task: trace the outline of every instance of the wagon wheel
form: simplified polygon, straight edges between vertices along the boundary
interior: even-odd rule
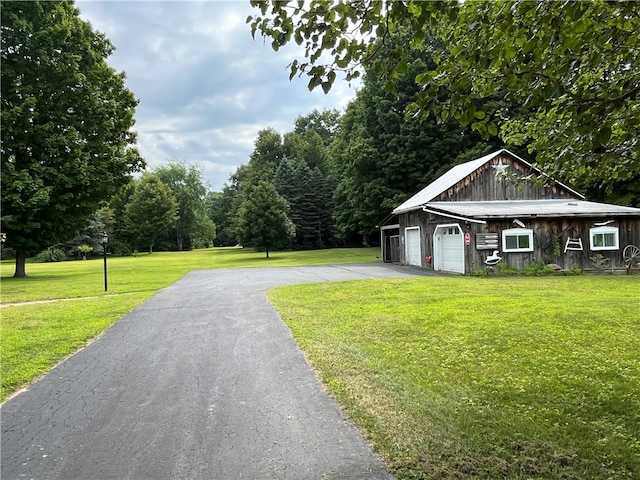
[[[640,261],[640,248],[634,245],[629,245],[624,248],[623,253],[623,258],[626,265],[630,268]]]

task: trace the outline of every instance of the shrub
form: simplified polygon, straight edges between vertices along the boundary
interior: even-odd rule
[[[14,249],[10,247],[6,247],[2,246],[1,248],[0,246],[0,260],[13,259],[15,258],[16,253]]]
[[[110,245],[111,250],[114,255],[121,256],[133,256],[133,250],[130,245],[122,241],[114,240]]]
[[[606,266],[609,260],[609,259],[603,256],[603,255],[599,253],[595,255],[590,257],[591,262],[594,268],[598,270],[603,270]]]
[[[58,262],[66,260],[66,256],[65,252],[57,248],[53,247],[50,247],[45,250],[37,254],[33,262],[39,263]]]
[[[498,269],[498,273],[501,275],[516,275],[521,273],[521,271],[520,270],[505,263],[501,263],[497,264]]]
[[[489,274],[490,273],[488,268],[484,268],[486,269],[481,269],[475,270],[472,272],[472,276],[477,277],[487,277]]]
[[[527,265],[524,270],[525,275],[530,276],[534,276],[542,274],[546,274],[555,272],[554,268],[548,266],[541,258],[532,263]]]

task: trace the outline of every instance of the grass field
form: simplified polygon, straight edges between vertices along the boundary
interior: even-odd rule
[[[1,297],[0,375],[2,381],[1,400],[48,370],[59,361],[83,346],[111,324],[155,294],[158,290],[171,284],[188,272],[196,269],[279,266],[375,262],[380,249],[370,248],[290,252],[272,252],[270,260],[265,258],[265,254],[251,249],[217,248],[182,252],[161,252],[130,257],[114,257],[108,259],[108,293],[104,292],[102,259],[54,263],[28,263],[26,267],[28,278],[13,279],[14,263],[6,260],[0,263]],[[6,305],[16,303],[46,300],[70,300],[36,304]]]
[[[395,474],[404,479],[640,479],[640,276],[519,277],[475,278],[454,276],[336,283],[285,287],[271,291],[269,297],[288,323],[299,344],[329,390],[362,429]],[[109,293],[103,291],[102,259],[52,264],[27,264],[27,279],[12,279],[13,265],[7,261],[0,264],[2,304],[1,367],[2,399],[81,347],[123,315],[188,272],[197,269],[375,262],[378,249],[354,249],[305,252],[277,252],[267,261],[262,253],[239,249],[210,249],[180,253],[163,253],[109,259]],[[52,303],[10,305],[6,304],[48,300]]]
[[[640,276],[582,276],[578,277],[498,278],[431,277],[412,279],[306,285],[278,288],[269,294],[303,350],[331,392],[361,428],[400,479],[640,479]]]

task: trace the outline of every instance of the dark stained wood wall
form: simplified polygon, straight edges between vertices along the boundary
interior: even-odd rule
[[[516,268],[523,269],[527,265],[540,259],[549,263],[556,263],[567,270],[577,266],[584,269],[590,269],[594,267],[591,257],[599,254],[608,259],[606,268],[620,268],[625,266],[622,256],[622,252],[627,245],[632,244],[640,247],[640,218],[618,218],[607,226],[619,227],[619,250],[604,250],[590,251],[589,230],[605,219],[600,218],[550,218],[521,219],[527,228],[533,229],[534,243],[534,251],[525,253],[500,253],[505,263]],[[507,221],[488,222],[485,230],[500,232],[504,229],[518,227],[511,222]],[[583,251],[571,250],[564,252],[566,242],[569,237],[582,239]],[[558,239],[561,252],[559,258],[555,259],[552,255],[552,240],[554,236]]]
[[[502,252],[502,229],[520,228],[511,220],[487,221],[487,224],[470,223],[421,211],[414,211],[399,215],[400,253],[399,262],[406,265],[405,228],[420,226],[422,268],[433,269],[433,259],[429,264],[425,257],[433,255],[433,234],[437,225],[448,224],[458,224],[464,233],[469,233],[472,240],[470,245],[465,247],[465,274],[486,268],[484,261],[494,251],[476,249],[476,234],[494,232],[499,235],[498,247],[503,264],[519,269],[524,269],[529,265],[539,260],[549,263],[556,263],[566,270],[576,267],[584,269],[591,269],[595,266],[590,258],[598,254],[608,259],[606,268],[621,268],[625,266],[622,254],[625,247],[631,244],[640,247],[640,218],[618,218],[607,226],[619,227],[619,250],[590,251],[589,231],[596,223],[603,222],[603,218],[520,218],[527,228],[533,229],[533,244],[534,248],[533,252],[511,253]],[[583,251],[568,250],[565,254],[564,249],[568,237],[582,239]],[[553,258],[553,246],[552,239],[555,235],[558,240],[561,255],[557,258]]]
[[[527,200],[577,198],[572,192],[559,185],[545,187],[534,183],[534,172],[530,167],[507,154],[502,154],[493,159],[434,199],[433,201],[483,201],[506,200]],[[508,165],[507,176],[496,175],[497,171],[493,166],[498,165],[501,160],[503,165]],[[531,174],[531,179],[523,180]]]

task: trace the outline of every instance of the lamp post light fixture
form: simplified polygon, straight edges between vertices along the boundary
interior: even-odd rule
[[[109,238],[107,233],[103,231],[102,236],[103,255],[104,267],[104,291],[106,292],[108,287],[107,278],[107,246]]]

